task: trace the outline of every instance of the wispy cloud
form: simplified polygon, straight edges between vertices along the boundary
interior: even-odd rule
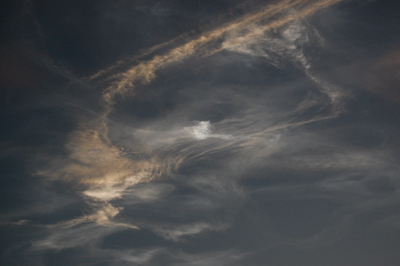
[[[104,94],[104,99],[109,108],[112,106],[115,94],[123,94],[134,88],[136,83],[147,83],[151,81],[155,78],[155,71],[168,64],[180,61],[195,54],[208,56],[227,48],[214,43],[227,34],[237,36],[230,42],[241,42],[251,40],[264,35],[265,31],[277,28],[282,26],[289,22],[307,17],[320,10],[328,7],[342,1],[343,0],[333,0],[317,1],[313,3],[309,3],[309,1],[291,0],[285,0],[275,4],[266,6],[263,10],[254,14],[245,15],[244,17],[209,32],[203,33],[199,38],[189,41],[183,45],[173,49],[164,55],[156,56],[151,60],[142,62],[126,71],[125,73],[119,74],[117,83],[109,87]],[[255,31],[250,30],[255,23],[259,23],[264,21],[268,21]]]
[[[308,76],[332,98],[328,106],[335,106],[335,96],[340,90],[329,91],[328,86],[311,74],[309,62],[300,47],[314,37],[306,34],[317,34],[296,21],[339,2],[339,0],[313,1],[295,1],[285,0],[265,7],[259,12],[249,14],[201,35],[161,55],[157,55],[147,61],[143,61],[124,72],[113,74],[119,69],[118,65],[96,74],[89,79],[95,80],[102,76],[111,73],[116,81],[105,89],[103,96],[103,113],[98,117],[82,118],[79,128],[71,136],[67,145],[68,157],[65,161],[58,161],[53,168],[41,170],[37,174],[53,179],[71,180],[81,185],[80,193],[92,210],[90,214],[57,225],[53,228],[65,227],[65,230],[57,229],[45,240],[37,242],[35,246],[42,249],[54,247],[58,249],[72,247],[81,242],[87,243],[95,241],[108,232],[106,228],[137,228],[137,225],[126,222],[119,222],[117,217],[123,209],[117,205],[116,201],[134,192],[133,187],[174,172],[183,164],[197,161],[208,156],[233,149],[238,150],[243,149],[242,155],[256,147],[260,155],[271,153],[270,149],[271,145],[279,145],[283,130],[337,116],[337,112],[333,111],[321,117],[317,116],[304,119],[292,117],[312,106],[321,104],[320,102],[312,103],[311,99],[298,105],[297,109],[281,114],[282,121],[267,124],[259,123],[255,114],[260,114],[265,108],[252,107],[245,112],[245,119],[239,120],[229,119],[215,124],[215,133],[210,121],[201,121],[192,126],[183,122],[158,133],[144,128],[133,130],[132,136],[142,141],[137,153],[142,156],[133,157],[130,153],[117,145],[109,137],[109,124],[108,117],[113,110],[117,95],[126,95],[133,91],[135,87],[143,83],[149,83],[155,79],[157,71],[171,64],[179,62],[191,56],[209,56],[223,50],[227,50],[268,57],[270,53],[275,53],[295,64],[299,64]],[[211,223],[203,220],[178,226],[167,227],[158,225],[153,230],[168,239],[177,241],[185,236],[211,230],[223,230],[229,226],[229,222]],[[268,34],[268,30],[282,30],[280,38],[271,39]],[[146,194],[137,194],[137,198],[150,199],[159,197],[150,192]],[[172,44],[170,42],[149,49],[145,54],[150,54],[160,48]],[[85,236],[85,232],[92,235],[96,239]],[[257,156],[257,152],[252,152],[253,159]],[[257,126],[249,128],[250,123]],[[270,52],[265,51],[266,45]],[[75,239],[73,235],[80,236]]]
[[[44,182],[44,187],[29,193],[42,195],[26,209],[12,210],[1,217],[0,225],[15,234],[31,230],[35,232],[23,246],[10,247],[6,259],[27,249],[33,265],[46,264],[45,258],[64,257],[72,265],[256,265],[268,263],[279,252],[303,253],[336,250],[341,241],[353,241],[353,230],[360,224],[373,233],[377,227],[388,233],[398,230],[399,180],[397,124],[388,126],[385,119],[396,120],[394,115],[383,112],[372,118],[354,101],[359,86],[388,98],[390,92],[380,88],[393,85],[396,78],[393,72],[380,75],[374,73],[393,68],[399,61],[397,51],[339,68],[332,67],[325,57],[333,54],[329,36],[318,22],[308,17],[344,1],[338,0],[281,0],[196,35],[185,34],[145,50],[85,79],[78,78],[46,57],[36,56],[40,65],[82,87],[89,88],[98,101],[89,100],[93,110],[86,106],[79,108],[85,112],[71,114],[75,120],[74,129],[50,157],[42,153],[31,160],[38,162],[31,182]],[[35,149],[8,149],[13,144],[4,144],[6,159],[20,153],[34,153]],[[148,10],[158,16],[160,10]]]
[[[203,140],[209,138],[217,138],[224,139],[228,140],[234,138],[230,135],[216,134],[212,134],[211,129],[211,125],[209,121],[201,121],[197,123],[197,125],[190,127],[185,127],[184,129],[195,138],[199,140]]]

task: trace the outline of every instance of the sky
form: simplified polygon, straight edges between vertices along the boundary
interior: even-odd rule
[[[400,2],[381,0],[109,0],[8,0],[1,3],[0,46],[0,257],[1,265],[36,266],[67,265],[82,266],[224,266],[337,266],[397,266],[400,262],[400,46]]]

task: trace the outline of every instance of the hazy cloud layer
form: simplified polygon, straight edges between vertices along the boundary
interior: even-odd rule
[[[21,34],[18,48],[0,64],[12,73],[28,73],[2,78],[5,82],[4,132],[1,143],[4,172],[4,210],[1,214],[2,256],[5,265],[377,265],[393,265],[399,258],[397,252],[399,228],[399,121],[397,74],[399,60],[398,49],[388,41],[399,43],[399,36],[384,38],[377,44],[358,43],[351,27],[359,27],[360,37],[378,35],[389,23],[394,8],[379,2],[284,0],[279,1],[219,1],[187,4],[182,1],[151,1],[90,3],[26,1],[17,10],[7,30]],[[389,14],[373,23],[364,18],[378,7]],[[63,53],[92,55],[92,61],[85,66],[85,58],[65,61]],[[107,57],[116,60],[111,66],[96,58],[108,52]],[[56,31],[65,25],[74,29],[60,37]],[[23,67],[12,63],[16,56],[30,63]],[[94,40],[101,42],[92,51],[83,45]],[[26,21],[34,22],[34,28],[16,27],[15,22],[25,26]],[[59,19],[46,14],[47,9],[59,12]],[[60,47],[58,38],[65,38],[65,47]],[[79,73],[79,69],[87,69],[85,75]]]

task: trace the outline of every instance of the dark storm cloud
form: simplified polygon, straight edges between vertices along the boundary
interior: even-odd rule
[[[394,69],[397,63],[396,51],[372,60],[362,58],[341,73],[343,68],[334,63],[322,66],[318,55],[335,54],[319,20],[307,18],[318,12],[329,13],[329,19],[335,16],[334,5],[342,1],[279,1],[243,15],[196,35],[172,33],[173,39],[144,50],[138,55],[127,58],[87,78],[78,78],[65,68],[44,57],[36,56],[34,61],[66,80],[57,95],[67,95],[62,105],[73,112],[74,123],[66,126],[62,138],[63,151],[52,154],[38,145],[28,153],[36,156],[28,162],[40,162],[39,166],[30,165],[28,170],[36,177],[38,190],[32,192],[33,203],[18,211],[9,210],[3,216],[2,228],[25,228],[28,232],[20,241],[24,245],[8,248],[4,259],[27,266],[26,257],[35,265],[174,265],[260,265],[280,261],[292,265],[318,265],[317,259],[310,259],[320,252],[326,256],[319,263],[329,265],[330,256],[351,244],[365,231],[382,232],[383,239],[398,229],[399,179],[397,125],[393,120],[361,119],[360,112],[382,101],[366,95],[371,103],[357,102],[358,92],[362,91],[352,73],[362,72],[361,62],[375,62],[367,69]],[[177,1],[164,2],[140,1],[134,4],[121,1],[96,5],[96,10],[109,18],[102,26],[107,29],[110,23],[138,25],[138,20],[150,17],[158,20],[143,27],[150,30],[155,24],[166,25],[182,6]],[[395,74],[384,71],[369,79],[366,74],[358,75],[373,91],[395,85]],[[374,249],[376,236],[367,234],[368,242],[366,249]],[[356,264],[365,260],[361,255],[353,255]],[[75,91],[78,87],[87,94],[80,97]],[[18,149],[9,148],[7,154],[19,153]],[[387,261],[393,262],[397,257],[392,252]],[[373,259],[364,265],[377,265]],[[349,264],[334,257],[332,265],[339,261]],[[130,17],[131,13],[142,14],[135,18]],[[388,247],[399,243],[392,239]],[[70,18],[76,24],[78,16]],[[139,36],[144,30],[136,29]]]

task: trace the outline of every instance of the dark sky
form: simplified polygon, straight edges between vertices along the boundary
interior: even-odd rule
[[[133,266],[137,265],[188,266],[262,266],[400,266],[400,26],[400,2],[381,0],[167,0],[163,1],[149,0],[44,0],[14,1],[8,0],[1,3],[0,50],[0,232],[1,265],[36,266]]]

